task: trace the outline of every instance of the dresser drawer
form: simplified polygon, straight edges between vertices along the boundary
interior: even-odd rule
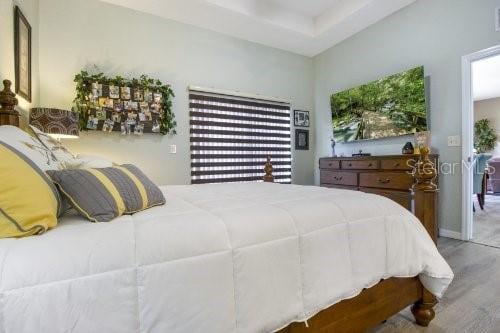
[[[413,183],[413,176],[404,172],[373,172],[371,173],[360,173],[360,182],[359,186],[362,187],[379,188],[388,189],[409,190]]]
[[[411,201],[412,199],[411,194],[408,190],[407,192],[399,191],[384,190],[367,188],[360,188],[360,191],[364,192],[369,193],[377,194],[388,198],[398,203],[402,206],[411,211]]]
[[[351,172],[342,172],[322,170],[321,172],[320,179],[321,184],[329,184],[349,186],[357,186],[357,173]]]
[[[349,190],[358,191],[358,187],[354,186],[337,185],[331,184],[322,184],[321,187],[329,188],[340,189]]]
[[[378,169],[378,161],[376,160],[346,160],[341,162],[341,167],[342,169],[353,170],[359,169],[360,170],[369,170]]]
[[[402,158],[400,159],[391,159],[383,160],[379,163],[381,163],[380,168],[384,170],[411,170],[416,161],[414,159],[410,158]]]
[[[340,161],[336,160],[322,159],[320,161],[320,169],[339,169],[340,167]]]

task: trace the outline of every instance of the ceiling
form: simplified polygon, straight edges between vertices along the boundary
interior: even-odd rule
[[[415,1],[416,0],[140,0],[100,0],[102,1],[185,23],[254,42],[308,56],[314,56],[351,36]]]
[[[500,97],[500,56],[496,56],[473,63],[473,92],[474,100],[476,101]]]

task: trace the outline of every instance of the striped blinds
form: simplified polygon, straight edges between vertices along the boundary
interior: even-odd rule
[[[292,158],[291,153],[290,104],[242,97],[218,94],[190,90],[190,131],[191,153],[191,174],[192,184],[232,182],[251,181],[261,181],[264,175],[263,168],[266,162],[267,156],[270,156],[274,169],[273,174],[276,182],[285,183],[291,183],[291,168]]]

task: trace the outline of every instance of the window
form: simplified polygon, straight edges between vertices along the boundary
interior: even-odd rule
[[[264,100],[219,94],[190,90],[190,130],[191,152],[191,174],[192,184],[232,182],[251,181],[261,181],[264,174],[263,168],[269,155],[274,169],[273,174],[276,182],[285,183],[291,183],[291,163],[290,104]]]

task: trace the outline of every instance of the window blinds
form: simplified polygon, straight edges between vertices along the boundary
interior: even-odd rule
[[[261,181],[264,175],[263,168],[269,155],[274,169],[273,174],[276,182],[285,183],[291,183],[291,168],[292,158],[291,153],[290,104],[263,100],[190,90],[189,96],[190,102],[191,179],[193,184],[249,181]]]

